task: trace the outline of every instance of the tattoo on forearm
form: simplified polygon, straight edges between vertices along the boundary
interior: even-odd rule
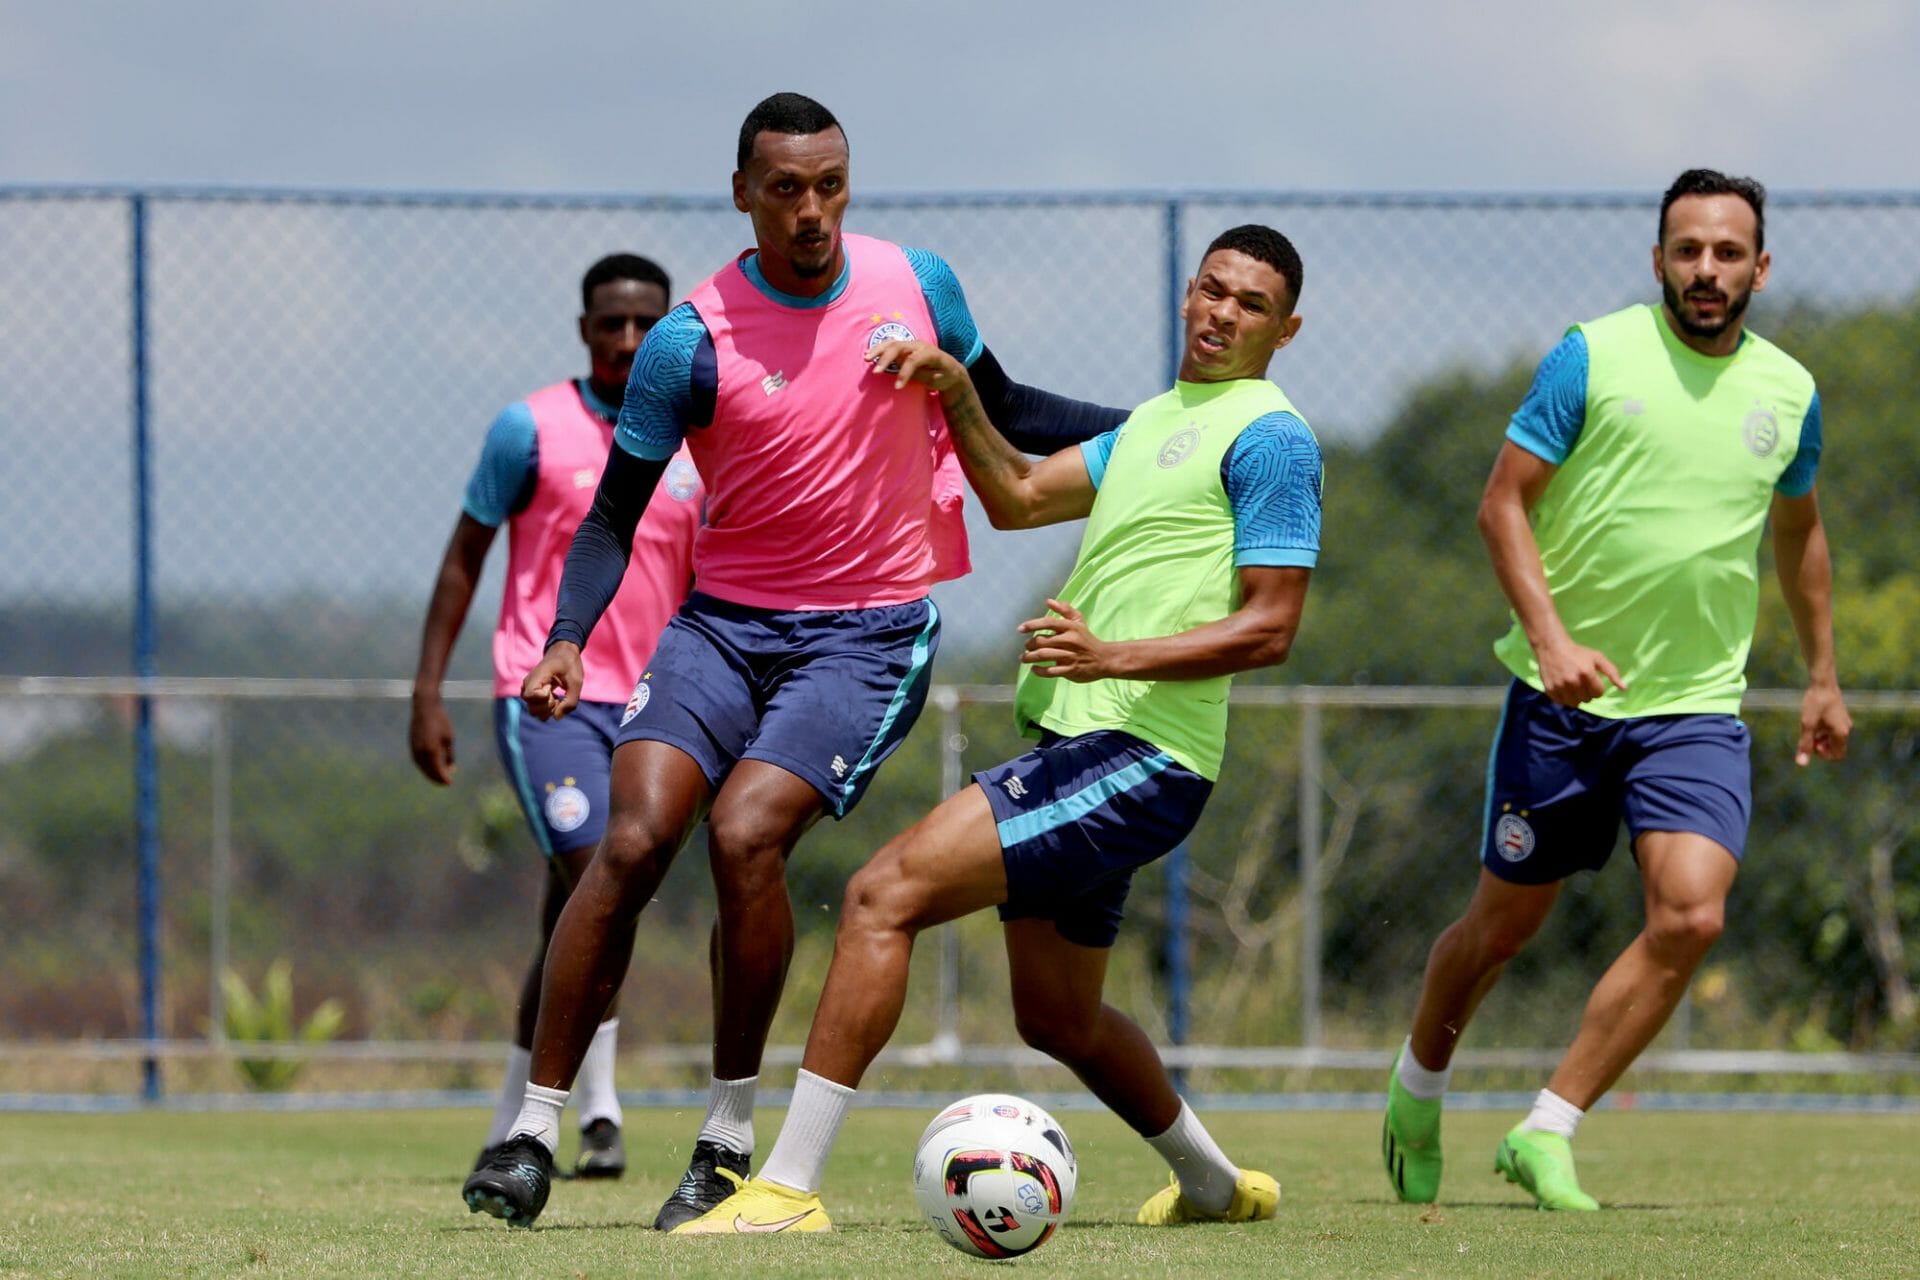
[[[1025,458],[1012,449],[989,422],[976,393],[959,396],[958,402],[945,404],[945,412],[950,429],[969,463],[980,471],[1016,471],[1016,463],[1025,463]]]

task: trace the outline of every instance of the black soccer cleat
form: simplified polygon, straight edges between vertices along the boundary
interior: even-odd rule
[[[663,1204],[653,1225],[656,1230],[670,1232],[682,1224],[702,1216],[736,1191],[749,1172],[750,1156],[738,1153],[722,1145],[704,1140],[695,1143],[689,1165],[678,1186]]]
[[[609,1179],[621,1177],[626,1167],[626,1156],[620,1127],[610,1119],[602,1117],[594,1120],[580,1135],[580,1144],[574,1167],[574,1177],[582,1179]]]
[[[517,1134],[492,1149],[486,1163],[466,1179],[462,1196],[472,1213],[484,1211],[507,1222],[510,1227],[530,1227],[543,1209],[549,1196],[553,1171],[551,1157],[544,1145],[531,1135]]]

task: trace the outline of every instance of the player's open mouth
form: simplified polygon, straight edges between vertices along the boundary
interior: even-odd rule
[[[1196,340],[1198,346],[1209,352],[1218,353],[1226,350],[1228,346],[1227,340],[1216,334],[1207,333],[1199,335]]]

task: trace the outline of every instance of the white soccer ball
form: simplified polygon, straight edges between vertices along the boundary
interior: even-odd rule
[[[941,1111],[929,1125],[918,1143],[913,1166],[913,1187],[921,1210],[941,1237],[960,1251],[986,1259],[1007,1259],[1031,1252],[1049,1239],[1069,1211],[1077,1182],[1077,1163],[1063,1128],[1045,1111],[1025,1099],[1005,1094],[981,1094],[959,1100]]]

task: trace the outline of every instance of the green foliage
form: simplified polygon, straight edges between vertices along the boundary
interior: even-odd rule
[[[224,1005],[224,1030],[228,1040],[246,1043],[323,1043],[337,1038],[345,1024],[345,1008],[337,998],[327,998],[315,1007],[303,1024],[297,1022],[290,961],[280,957],[269,966],[259,996],[254,995],[241,975],[230,969],[220,976]],[[235,1063],[250,1088],[260,1091],[283,1091],[291,1087],[303,1064],[298,1058],[242,1058]]]

